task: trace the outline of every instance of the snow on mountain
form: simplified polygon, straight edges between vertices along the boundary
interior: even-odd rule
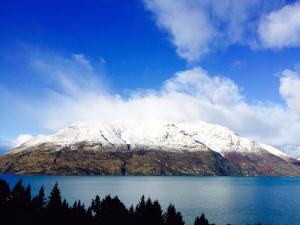
[[[38,136],[21,145],[10,153],[15,153],[21,151],[30,147],[45,143],[50,143],[62,146],[73,144],[79,142],[85,141],[93,143],[101,143],[103,146],[108,145],[129,145],[132,147],[155,147],[164,150],[178,151],[185,150],[192,151],[203,150],[207,150],[207,147],[221,154],[229,152],[250,153],[258,153],[266,151],[277,156],[285,159],[290,156],[273,147],[268,145],[258,143],[251,139],[241,137],[232,131],[225,127],[204,122],[188,123],[172,123],[161,121],[140,121],[128,120],[126,121],[119,121],[111,123],[94,124],[90,123],[77,123],[70,126],[59,131],[53,135],[47,136]]]
[[[270,145],[268,145],[260,143],[259,145],[264,149],[268,151],[270,153],[284,159],[288,159],[292,157],[291,156],[280,150]]]
[[[297,145],[292,144],[288,145],[282,145],[277,147],[287,154],[292,157],[298,160],[300,160],[300,145]]]

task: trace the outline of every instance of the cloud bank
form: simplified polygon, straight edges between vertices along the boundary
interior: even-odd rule
[[[192,122],[201,120],[225,126],[244,136],[255,138],[259,141],[274,145],[291,144],[299,144],[300,118],[300,74],[297,69],[288,69],[283,71],[280,77],[280,84],[279,91],[287,105],[282,105],[273,103],[259,102],[252,104],[248,103],[241,90],[234,81],[225,77],[212,75],[200,67],[196,67],[176,73],[169,79],[162,83],[160,88],[145,90],[132,90],[127,98],[109,90],[87,57],[83,55],[74,55],[67,57],[56,55],[47,56],[39,55],[30,58],[31,69],[38,74],[42,74],[48,81],[41,84],[41,88],[47,91],[33,101],[29,99],[21,105],[26,105],[26,108],[19,108],[23,113],[28,109],[39,126],[49,131],[55,131],[66,126],[79,121],[102,122],[126,119],[135,119],[144,120],[148,119],[163,120],[175,122]],[[19,100],[17,95],[10,101]],[[31,138],[27,134],[21,138]]]
[[[137,119],[141,120],[150,119],[165,120],[175,122],[193,122],[199,120],[223,125],[244,136],[251,137],[265,143],[276,145],[291,144],[299,144],[300,118],[300,73],[298,68],[288,68],[280,73],[278,90],[284,101],[285,105],[269,102],[263,102],[249,103],[238,85],[232,80],[223,76],[215,76],[199,66],[175,73],[158,88],[145,90],[141,89],[129,91],[128,97],[112,92],[103,81],[103,74],[99,73],[91,60],[83,54],[74,54],[70,56],[65,56],[45,51],[37,51],[27,56],[29,68],[29,72],[38,75],[36,79],[39,83],[39,95],[35,97],[20,96],[5,89],[5,107],[15,107],[12,111],[23,112],[17,116],[23,120],[29,120],[26,116],[30,115],[30,122],[48,131],[55,131],[72,123],[83,121],[98,122],[125,119]],[[158,26],[169,34],[171,40],[179,56],[190,62],[196,61],[211,51],[234,44],[248,45],[252,48],[278,48],[299,46],[299,4],[297,3],[282,7],[283,1],[235,0],[218,1],[212,0],[170,1],[144,0],[146,8],[151,11]],[[23,141],[31,136],[19,136]],[[104,58],[98,63],[105,64]]]

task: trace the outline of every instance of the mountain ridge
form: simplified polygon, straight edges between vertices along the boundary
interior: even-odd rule
[[[241,137],[237,134],[225,127],[219,125],[211,124],[201,121],[194,124],[186,123],[174,123],[158,121],[117,121],[117,122],[102,124],[95,124],[82,122],[73,124],[65,128],[60,130],[53,135],[47,136],[40,135],[24,143],[11,152],[16,152],[28,147],[47,142],[54,143],[62,146],[84,141],[106,144],[121,144],[151,146],[157,146],[161,148],[178,149],[188,145],[191,152],[195,148],[206,148],[203,145],[221,154],[229,151],[250,152],[259,152],[263,149],[279,157],[291,157],[273,146],[260,143],[248,138]]]
[[[126,174],[158,175],[166,174],[171,175],[260,175],[300,175],[300,168],[296,166],[298,162],[279,150],[271,146],[259,143],[251,139],[242,137],[225,127],[200,121],[193,123],[174,123],[158,121],[119,121],[104,124],[78,123],[69,126],[49,136],[38,136],[24,143],[0,158],[0,165],[2,172],[15,173],[48,173],[40,161],[38,155],[51,158],[51,163],[46,164],[54,170],[50,174],[55,174],[55,170],[62,170],[56,167],[60,162],[62,167],[70,167],[70,172],[63,170],[63,174],[75,174],[87,171],[92,174],[106,174],[113,174],[122,173],[122,168],[126,170]],[[92,154],[99,159],[95,162],[96,167],[90,163],[83,162],[83,158],[90,162]],[[82,156],[82,160],[75,157],[72,153]],[[33,164],[39,165],[43,170],[36,168]],[[24,165],[34,169],[29,171]],[[110,169],[113,162],[117,165]],[[176,160],[170,164],[170,159]],[[138,172],[144,168],[144,172]],[[153,171],[148,174],[145,171]],[[102,164],[107,165],[104,169]],[[158,172],[155,167],[160,168]],[[161,174],[160,170],[165,172]]]

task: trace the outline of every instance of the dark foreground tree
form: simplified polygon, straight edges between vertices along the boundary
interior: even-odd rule
[[[46,209],[45,217],[46,219],[45,224],[52,224],[63,225],[66,219],[68,214],[64,211],[64,209],[62,205],[62,202],[60,190],[57,183],[56,182],[50,194],[48,202]]]
[[[4,224],[6,224],[8,221],[10,217],[10,215],[9,215],[12,211],[9,206],[9,202],[11,194],[9,186],[7,182],[3,180],[0,180],[0,221]]]
[[[54,185],[47,202],[43,185],[35,197],[31,198],[31,190],[30,185],[24,187],[21,178],[11,190],[7,182],[0,179],[0,225],[185,225],[181,213],[176,211],[174,205],[169,205],[167,211],[163,214],[161,207],[158,201],[152,201],[149,197],[146,201],[143,195],[135,208],[133,204],[128,210],[118,197],[112,197],[109,195],[102,199],[98,196],[93,199],[91,204],[87,209],[81,201],[76,201],[71,207],[66,200],[62,200],[60,190],[57,183]],[[210,225],[204,214],[195,219],[194,225]]]
[[[95,213],[96,223],[100,225],[109,225],[124,224],[128,224],[129,218],[129,214],[127,209],[123,203],[116,197],[112,198],[109,194],[100,203],[99,208],[95,208]],[[97,199],[96,202],[98,201]]]
[[[33,209],[38,210],[36,211],[41,211],[45,209],[46,204],[46,200],[45,195],[44,186],[42,186],[39,191],[38,195],[32,199],[32,205]]]
[[[135,219],[134,223],[137,225],[163,225],[164,223],[164,219],[162,214],[162,210],[160,205],[158,201],[151,202],[153,201],[149,198],[145,202],[145,198],[143,195],[136,207],[135,212]]]
[[[45,220],[45,211],[46,201],[44,189],[44,186],[42,186],[39,191],[38,195],[33,198],[32,201],[32,217],[35,217],[33,221],[33,224],[36,225],[42,224],[43,220],[44,218]]]
[[[200,215],[202,216],[196,218],[194,224],[195,225],[209,225],[209,223],[204,214]]]
[[[164,215],[165,225],[183,225],[185,224],[182,217],[181,213],[176,211],[175,206],[172,204],[170,204],[168,208],[166,213]]]
[[[58,183],[55,183],[55,184],[51,192],[49,197],[49,201],[47,207],[48,211],[51,212],[56,212],[61,210],[62,206],[62,202],[60,190],[58,187]]]

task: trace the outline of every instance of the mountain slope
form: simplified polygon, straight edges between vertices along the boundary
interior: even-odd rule
[[[28,141],[0,158],[0,172],[5,173],[63,174],[118,174],[123,173],[132,174],[159,175],[163,174],[170,175],[300,175],[300,168],[289,162],[290,157],[271,146],[257,143],[253,140],[241,137],[228,129],[221,126],[200,122],[193,124],[179,123],[175,124],[159,121],[119,121],[114,123],[100,124],[78,123],[61,130],[50,136],[39,136]]]
[[[288,145],[284,145],[277,147],[280,149],[285,152],[285,153],[289,155],[295,159],[296,159],[300,160],[300,145],[295,145],[292,144]]]
[[[94,146],[89,143],[80,142],[72,146],[73,150],[64,149],[57,151],[55,146],[46,144],[38,147],[44,150],[37,149],[33,151],[10,154],[0,158],[0,173],[34,174],[59,175],[144,175],[201,175],[205,176],[234,175],[243,175],[239,167],[226,160],[220,155],[210,150],[206,151],[183,152],[169,151],[164,151],[153,149],[144,150],[134,149],[130,151],[126,151],[126,145],[123,150],[121,148],[117,151],[109,151],[98,146]],[[94,150],[90,150],[91,146]]]

